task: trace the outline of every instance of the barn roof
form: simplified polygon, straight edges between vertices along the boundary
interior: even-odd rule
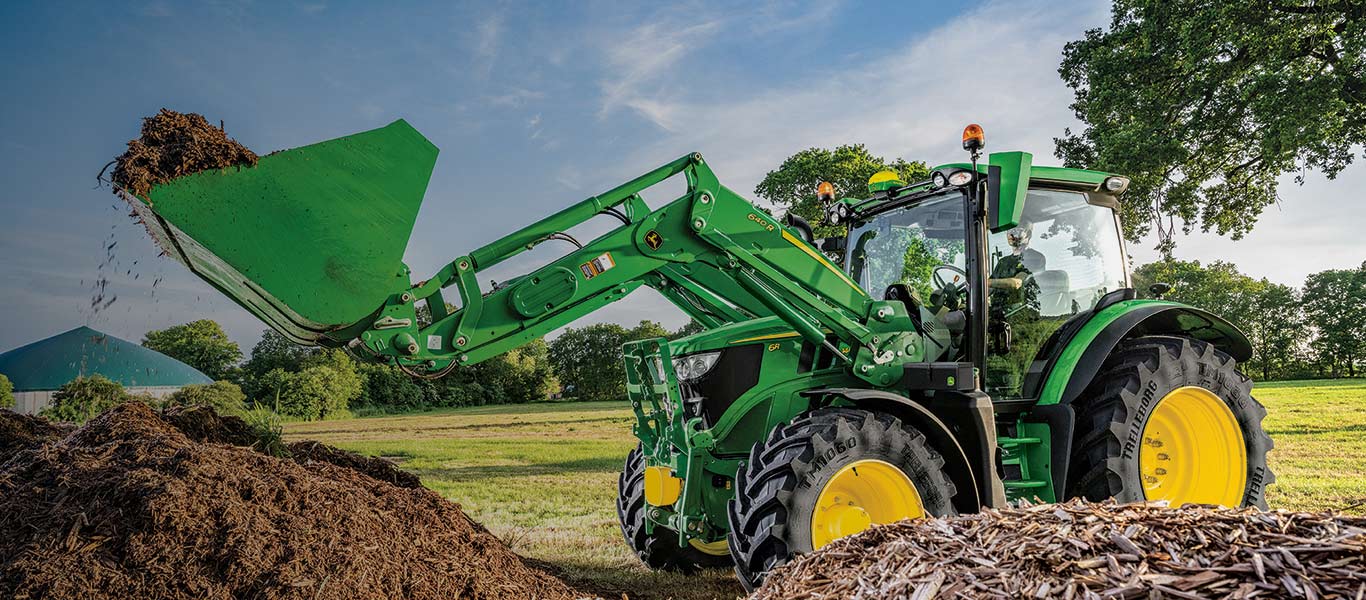
[[[160,353],[83,326],[58,335],[11,350],[0,355],[0,372],[11,380],[15,392],[53,390],[78,377],[98,374],[129,387],[146,387],[179,386],[212,382],[207,376],[186,364]]]

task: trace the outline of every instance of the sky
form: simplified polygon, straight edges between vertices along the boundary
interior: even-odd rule
[[[246,351],[261,335],[263,324],[158,251],[96,175],[137,133],[141,118],[163,107],[203,114],[260,154],[351,134],[404,118],[442,150],[404,260],[420,279],[456,257],[563,207],[692,151],[701,152],[726,186],[745,195],[785,157],[804,148],[864,142],[876,155],[937,163],[961,160],[960,131],[970,121],[985,126],[989,150],[1028,149],[1038,164],[1052,164],[1053,138],[1078,124],[1068,107],[1072,95],[1056,74],[1063,44],[1109,22],[1107,2],[669,2],[513,2],[457,3],[217,0],[209,2],[7,2],[0,4],[0,182],[0,305],[8,310],[0,329],[0,352],[83,324],[137,342],[146,331],[202,318],[215,318]],[[1246,274],[1298,286],[1311,271],[1359,266],[1366,255],[1354,226],[1366,219],[1366,168],[1357,163],[1331,182],[1312,172],[1303,186],[1284,180],[1281,204],[1266,211],[1255,231],[1239,242],[1201,233],[1177,239],[1177,258],[1234,261]],[[671,328],[684,324],[684,315],[646,288],[576,323],[659,321]],[[480,275],[484,280],[513,277],[559,255],[548,244]],[[1137,264],[1156,259],[1152,239],[1128,247]],[[610,226],[597,220],[571,232],[589,238]],[[646,196],[655,207],[674,195]]]

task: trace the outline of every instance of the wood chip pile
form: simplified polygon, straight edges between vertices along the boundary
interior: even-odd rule
[[[497,600],[505,598],[568,600],[584,596],[547,572],[525,562],[496,537],[435,492],[419,486],[403,488],[368,473],[331,463],[359,464],[353,456],[316,446],[295,461],[269,456],[222,440],[241,436],[231,417],[182,412],[161,416],[140,402],[127,402],[77,428],[43,427],[43,423],[0,410],[0,440],[16,450],[0,459],[0,600],[198,600],[267,599],[290,600]]]
[[[181,113],[163,108],[155,115],[144,118],[140,137],[128,142],[126,152],[115,159],[111,179],[116,186],[144,198],[153,187],[179,177],[201,171],[238,166],[254,166],[258,160],[257,155],[243,145],[228,137],[223,129],[210,124],[203,116],[195,113]]]
[[[1255,509],[1232,510],[1194,505],[1176,509],[1157,504],[1098,504],[1074,501],[1065,504],[1026,506],[948,518],[907,521],[873,529],[835,543],[775,570],[750,600],[861,598],[925,600],[931,598],[1366,598],[1366,517],[1350,517],[1326,513],[1262,512]]]

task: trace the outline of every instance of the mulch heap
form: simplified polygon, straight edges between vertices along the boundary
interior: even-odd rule
[[[163,108],[155,115],[144,118],[139,139],[129,140],[126,152],[115,159],[110,179],[116,186],[144,198],[153,187],[178,177],[206,170],[240,166],[255,166],[259,157],[245,146],[228,137],[222,127],[212,125],[201,115],[194,113],[181,113]]]
[[[189,436],[143,403],[130,402],[116,407],[75,430],[56,430],[9,443],[16,452],[0,456],[0,598],[29,599],[262,599],[520,598],[556,600],[583,596],[553,576],[528,565],[497,538],[465,516],[459,506],[422,487],[401,488],[352,469],[305,457],[297,463],[226,443],[198,442],[213,436],[201,413]],[[21,421],[15,414],[0,410],[0,424]]]
[[[74,429],[72,425],[51,422],[41,417],[20,414],[7,410],[0,410],[0,463],[4,462],[7,458],[19,452],[61,437]]]
[[[879,527],[839,541],[776,569],[750,600],[804,598],[909,599],[952,598],[1366,598],[1366,517],[1190,506],[1176,509],[1154,504],[1072,503],[1030,506],[948,518],[910,521]]]

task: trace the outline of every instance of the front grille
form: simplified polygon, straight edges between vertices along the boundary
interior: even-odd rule
[[[712,369],[700,378],[690,382],[680,382],[680,389],[683,399],[685,414],[691,417],[701,416],[706,427],[711,428],[738,398],[757,384],[763,352],[763,344],[753,344],[723,349]]]

